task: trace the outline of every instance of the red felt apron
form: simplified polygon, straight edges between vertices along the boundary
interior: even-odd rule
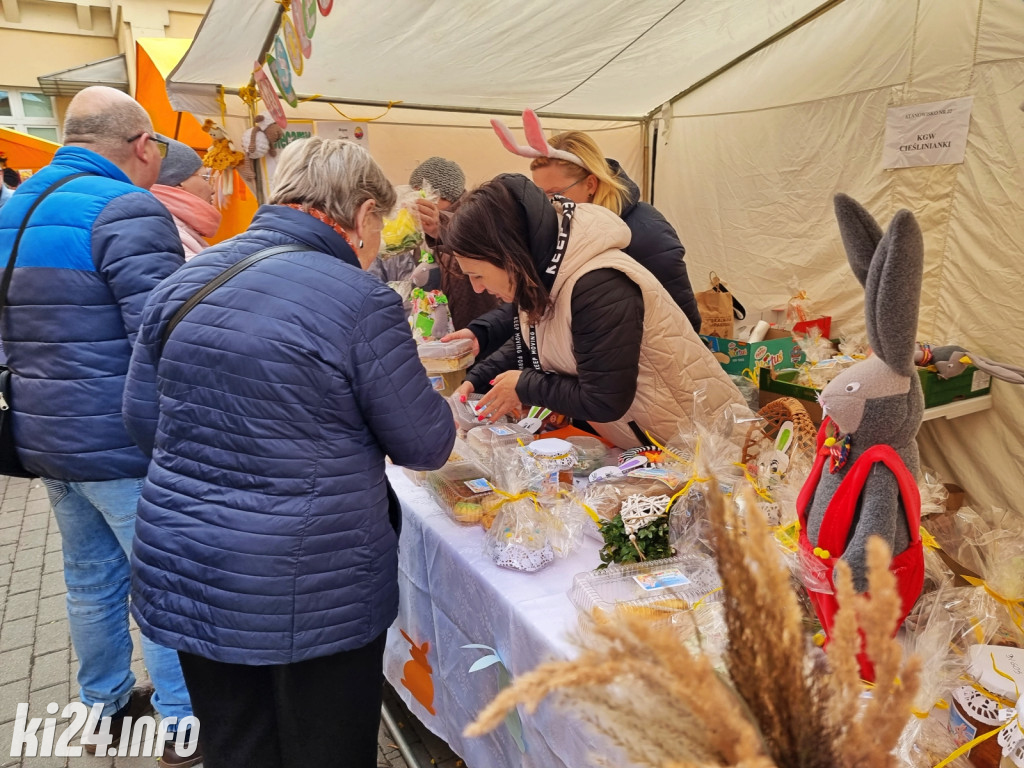
[[[834,615],[839,607],[834,594],[833,572],[836,562],[844,552],[851,524],[869,472],[877,462],[883,463],[896,477],[908,524],[910,543],[908,548],[891,559],[890,570],[896,578],[902,609],[897,629],[912,609],[923,587],[924,573],[924,558],[920,530],[920,495],[915,479],[894,449],[887,445],[872,446],[853,463],[827,507],[818,537],[818,547],[831,555],[823,559],[815,555],[807,534],[807,513],[829,454],[823,446],[832,419],[825,418],[817,435],[817,454],[811,474],[798,495],[797,508],[800,524],[799,545],[805,558],[812,562],[820,561],[832,594],[807,589],[810,599],[828,640],[832,630]],[[873,669],[862,652],[859,657],[863,679],[873,681]]]

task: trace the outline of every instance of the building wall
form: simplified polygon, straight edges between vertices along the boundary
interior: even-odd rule
[[[135,40],[146,37],[193,37],[211,0],[2,0],[0,17],[0,92],[41,92],[38,77],[125,53],[130,90],[134,91],[135,67]],[[0,124],[23,129],[27,122],[18,115],[20,99],[16,94],[12,99],[15,115],[0,115]],[[54,98],[54,123],[60,124],[69,98]]]

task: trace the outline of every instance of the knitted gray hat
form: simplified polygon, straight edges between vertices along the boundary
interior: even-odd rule
[[[201,159],[195,150],[184,143],[165,137],[168,142],[168,151],[161,163],[160,173],[156,182],[158,184],[168,186],[177,186],[190,177],[201,167],[202,163]]]
[[[429,158],[416,167],[410,176],[409,185],[416,189],[422,188],[425,180],[442,198],[452,203],[456,202],[465,192],[465,175],[457,163],[438,156]]]

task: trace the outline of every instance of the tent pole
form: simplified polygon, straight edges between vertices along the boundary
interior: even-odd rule
[[[488,115],[521,116],[522,111],[481,107],[465,107],[370,100],[363,100],[340,97],[329,97],[317,94],[297,94],[296,98],[301,102],[312,102],[342,104],[380,108],[387,108]],[[607,115],[568,113],[542,112],[537,116],[553,119],[584,120],[638,123],[643,119],[643,115]],[[239,88],[224,86],[224,94],[239,96]]]
[[[721,67],[677,94],[668,100],[668,104],[673,104],[765,48],[784,38],[793,32],[814,20],[819,16],[831,10],[841,4],[845,0],[829,0],[802,17],[747,51],[733,59]],[[651,118],[664,107],[660,106],[648,113],[647,117]]]
[[[650,150],[650,136],[651,118],[646,118],[641,122],[643,153],[643,169],[642,178],[643,200],[650,202],[653,183],[653,167]]]

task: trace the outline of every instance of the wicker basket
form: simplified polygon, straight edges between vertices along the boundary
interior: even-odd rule
[[[816,427],[801,402],[794,397],[782,397],[767,404],[758,411],[758,415],[765,419],[763,423],[751,427],[748,431],[743,448],[743,463],[748,463],[756,458],[752,451],[754,447],[766,440],[774,444],[782,424],[788,421],[792,422],[794,430],[794,443],[790,453],[791,458],[795,458],[801,454],[805,454],[808,461],[812,460],[816,447]]]

